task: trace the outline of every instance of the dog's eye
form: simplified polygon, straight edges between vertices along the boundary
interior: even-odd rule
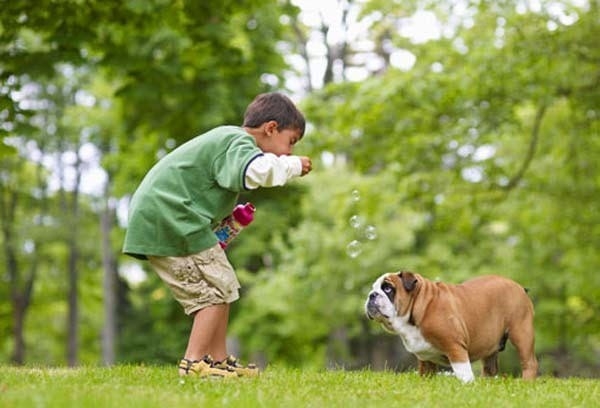
[[[381,289],[390,301],[390,302],[394,302],[395,292],[395,287],[389,283],[387,282],[383,282],[382,286],[381,284]]]

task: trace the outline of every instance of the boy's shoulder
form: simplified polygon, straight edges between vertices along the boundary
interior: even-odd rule
[[[198,136],[202,138],[217,137],[229,137],[238,135],[241,136],[247,135],[250,136],[242,127],[230,125],[224,125],[213,128]]]
[[[197,136],[191,139],[179,146],[162,159],[163,162],[179,162],[187,160],[186,158],[197,159],[199,155],[206,158],[213,158],[232,150],[244,152],[255,152],[259,150],[255,139],[241,127],[237,126],[219,126]]]
[[[256,146],[256,142],[253,136],[246,132],[242,127],[230,125],[224,125],[212,129],[198,136],[194,139],[197,143],[204,144],[215,144],[220,146],[223,148],[229,147],[233,145],[249,145]]]

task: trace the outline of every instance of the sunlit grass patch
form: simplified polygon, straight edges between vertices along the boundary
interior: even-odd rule
[[[592,379],[559,379],[544,377],[530,383],[514,378],[479,378],[472,384],[464,385],[452,376],[441,375],[423,379],[415,373],[396,373],[388,371],[326,371],[304,370],[275,366],[269,367],[257,378],[220,379],[210,378],[179,377],[174,366],[116,366],[109,368],[98,367],[64,368],[32,368],[0,367],[0,407],[181,407],[185,406],[204,407],[354,407],[382,407],[399,406],[422,407],[504,407],[592,407],[600,400],[599,380]]]

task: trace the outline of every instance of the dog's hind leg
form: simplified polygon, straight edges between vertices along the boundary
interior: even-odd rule
[[[497,375],[498,371],[498,351],[493,354],[483,359],[482,370],[482,375],[485,376],[493,376]]]
[[[518,353],[522,370],[522,379],[535,379],[537,376],[538,366],[538,362],[535,355],[534,344],[534,331],[532,322],[528,322],[530,323],[521,325],[519,330],[509,330],[509,339],[516,349]]]
[[[487,357],[483,359],[482,372],[482,376],[493,376],[497,375],[499,366],[498,365],[498,356],[499,352],[504,351],[508,337],[509,337],[508,332],[505,332],[500,340],[498,347],[498,351]]]

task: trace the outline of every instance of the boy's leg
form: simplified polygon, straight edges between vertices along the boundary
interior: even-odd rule
[[[190,364],[195,361],[202,361],[205,356],[209,355],[213,358],[223,359],[227,358],[226,337],[229,317],[230,303],[238,299],[240,286],[234,271],[223,250],[217,243],[215,246],[199,253],[183,257],[160,257],[148,256],[149,261],[161,279],[167,283],[176,299],[183,307],[186,314],[193,315],[193,321],[184,358],[180,363],[180,374],[187,373],[190,369]]]
[[[220,361],[226,358],[228,354],[226,344],[228,323],[229,319],[230,308],[230,304],[227,303],[222,305],[218,305],[223,307],[223,312],[220,317],[216,328],[214,332],[213,338],[210,347],[211,353],[216,361]]]
[[[226,333],[229,315],[229,303],[209,306],[195,313],[185,355],[185,358],[192,360],[200,360],[205,356],[209,354],[214,358],[218,360],[227,357],[226,344]]]

